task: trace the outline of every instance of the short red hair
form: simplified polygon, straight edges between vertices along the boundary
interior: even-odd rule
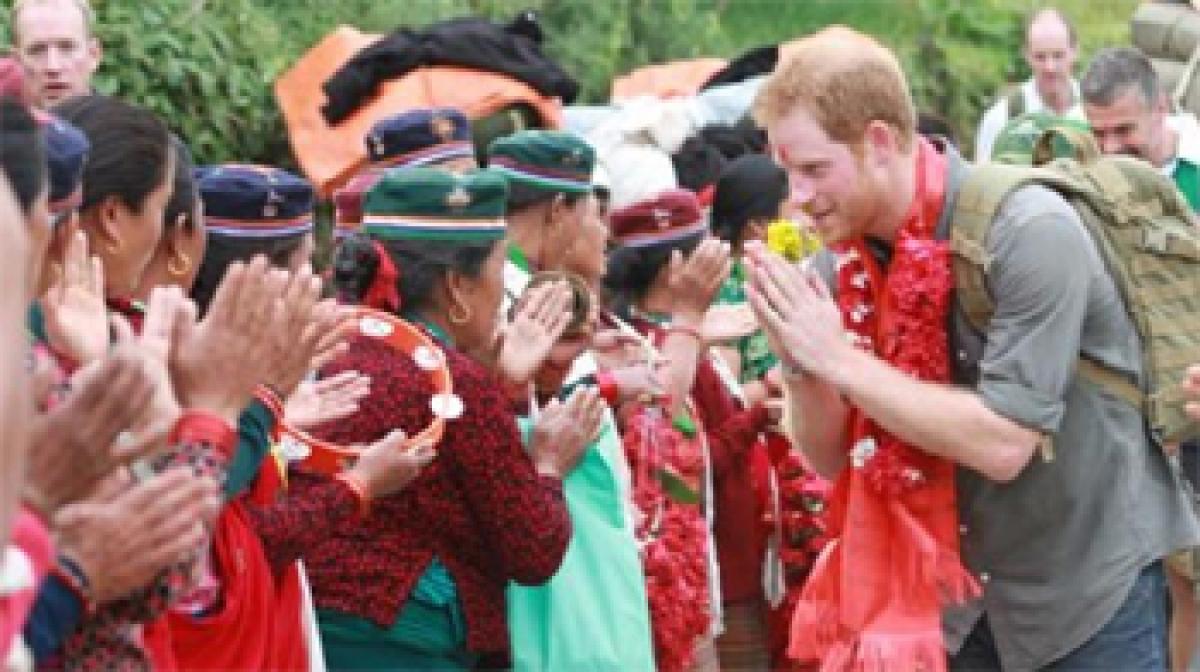
[[[916,135],[916,112],[904,73],[894,54],[871,37],[842,26],[834,26],[782,47],[779,64],[761,89],[755,101],[754,112],[756,120],[764,127],[780,119],[799,107],[810,113],[826,134],[835,141],[854,146],[860,145],[870,122],[881,121],[892,127],[900,136],[900,146],[907,151]]]

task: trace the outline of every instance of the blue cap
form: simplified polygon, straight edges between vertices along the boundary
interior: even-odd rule
[[[368,156],[372,163],[384,166],[400,166],[415,167],[457,158],[474,158],[470,125],[465,115],[455,108],[432,108],[412,110],[383,119],[374,125],[364,139]]]
[[[82,179],[84,167],[91,144],[84,133],[73,125],[56,117],[50,116],[43,125],[50,187],[49,201],[52,214],[59,214],[79,207],[82,202]]]
[[[241,164],[199,167],[196,171],[196,179],[205,210],[206,227],[210,233],[234,237],[269,238],[294,236],[310,232],[313,226],[314,190],[309,182],[287,171],[275,167]]]

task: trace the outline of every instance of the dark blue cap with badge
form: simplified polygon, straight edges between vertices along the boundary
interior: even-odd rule
[[[371,162],[383,166],[402,166],[413,167],[433,164],[454,159],[474,157],[469,121],[463,113],[454,108],[427,108],[408,111],[383,119],[375,124],[365,138],[366,151]]]
[[[72,124],[52,116],[44,120],[43,127],[48,168],[49,188],[49,207],[52,215],[56,215],[76,209],[82,204],[82,179],[84,167],[91,144],[84,133]]]
[[[196,171],[196,179],[204,206],[207,229],[211,234],[248,238],[266,238],[287,237],[307,233],[313,229],[314,190],[309,182],[289,172],[275,167],[241,164],[199,167]]]

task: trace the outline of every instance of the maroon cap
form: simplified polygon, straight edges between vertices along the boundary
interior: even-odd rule
[[[382,175],[382,171],[368,170],[352,178],[345,186],[334,192],[333,197],[335,212],[335,224],[334,235],[339,238],[360,229],[363,217],[363,206],[367,192],[378,182]]]
[[[652,197],[614,211],[609,216],[610,233],[614,242],[621,246],[643,247],[684,238],[708,230],[700,204],[694,192],[683,189],[668,189]]]

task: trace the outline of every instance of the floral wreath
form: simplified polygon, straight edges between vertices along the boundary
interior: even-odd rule
[[[398,352],[410,357],[420,369],[428,374],[435,391],[429,402],[434,419],[428,426],[404,442],[404,450],[420,445],[436,446],[443,437],[446,423],[461,417],[465,405],[453,390],[453,382],[444,354],[434,341],[419,328],[388,313],[360,307],[355,309],[356,333],[361,336],[379,340]],[[282,424],[280,434],[281,451],[289,461],[298,461],[308,468],[321,473],[334,474],[352,465],[362,450],[363,446],[344,446],[316,438],[302,430],[287,424],[285,420]]]

